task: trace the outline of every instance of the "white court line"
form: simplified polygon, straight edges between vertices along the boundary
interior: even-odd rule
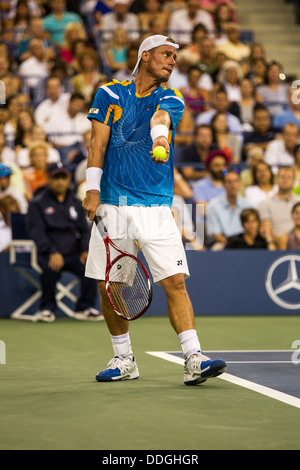
[[[295,407],[300,409],[300,399],[284,393],[256,383],[237,377],[227,373],[224,373],[217,378],[253,391],[277,400],[281,402]],[[147,351],[146,353],[164,360],[178,364],[184,366],[184,359],[180,357],[176,356],[164,351]]]

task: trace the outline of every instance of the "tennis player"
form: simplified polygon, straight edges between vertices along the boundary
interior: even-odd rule
[[[211,360],[202,353],[195,325],[193,308],[186,290],[185,281],[189,274],[185,252],[180,234],[170,210],[173,197],[174,167],[173,160],[174,135],[184,110],[184,99],[179,91],[165,87],[175,66],[178,46],[172,39],[161,35],[155,35],[145,39],[139,48],[137,64],[133,72],[134,80],[121,82],[115,80],[99,88],[88,116],[92,123],[92,135],[86,174],[86,196],[83,201],[83,206],[91,222],[98,211],[104,219],[110,238],[122,250],[137,255],[137,242],[146,259],[155,283],[159,283],[166,293],[170,322],[179,338],[185,360],[184,383],[188,385],[201,383],[226,371],[226,363],[221,359]],[[114,356],[105,369],[99,372],[95,378],[99,381],[113,381],[139,378],[139,372],[132,350],[129,332],[129,322],[118,316],[110,306],[105,289],[105,280],[106,257],[104,243],[94,224],[91,236],[88,260],[86,266],[86,276],[98,280],[102,309],[111,337]],[[166,149],[166,158],[161,160],[154,157],[151,151],[159,145]]]

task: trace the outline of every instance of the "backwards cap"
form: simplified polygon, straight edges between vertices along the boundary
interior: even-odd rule
[[[157,47],[162,46],[166,46],[164,45],[175,47],[173,48],[179,49],[179,45],[173,42],[169,37],[161,35],[154,35],[145,39],[141,44],[139,48],[138,55],[138,60],[132,74],[134,76],[136,76],[138,72],[139,66],[141,60],[142,54],[144,51],[148,51]]]

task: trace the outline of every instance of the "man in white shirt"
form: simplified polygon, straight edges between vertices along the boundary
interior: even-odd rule
[[[270,142],[267,147],[265,153],[265,160],[272,168],[276,172],[278,167],[283,166],[290,166],[294,165],[294,149],[297,143],[299,143],[299,129],[296,123],[289,123],[284,126],[283,131],[283,139],[276,139]]]
[[[238,117],[229,112],[228,111],[230,104],[227,94],[226,90],[222,88],[216,90],[213,96],[213,108],[207,111],[200,113],[196,119],[196,125],[210,125],[213,118],[217,113],[226,113],[227,119],[228,124],[230,132],[239,135],[242,140],[242,126],[241,122]]]
[[[186,8],[180,9],[172,13],[169,21],[168,28],[170,35],[174,38],[176,42],[183,46],[191,43],[191,39],[192,33],[194,26],[200,23],[204,25],[208,31],[209,35],[213,34],[215,29],[213,20],[210,14],[200,8],[199,1],[197,0],[188,0]]]
[[[91,129],[91,122],[86,118],[86,114],[83,112],[85,103],[84,97],[78,93],[74,93],[71,97],[68,103],[62,106],[60,110],[55,112],[47,127],[48,131],[47,132],[49,139],[58,150],[60,154],[63,164],[66,160],[70,151],[75,149],[83,140],[83,135],[87,130]]]
[[[258,209],[261,220],[261,230],[264,231],[271,232],[273,240],[277,242],[279,237],[289,232],[293,229],[292,208],[296,202],[300,202],[300,197],[293,193],[293,190],[295,175],[292,167],[283,167],[279,169],[277,177],[278,191],[276,195],[265,199],[259,204]]]
[[[35,112],[35,120],[38,126],[42,128],[44,132],[48,133],[48,128],[51,121],[53,117],[57,111],[59,112],[63,107],[68,102],[70,98],[70,94],[63,94],[60,81],[57,77],[50,77],[46,82],[46,93],[48,98],[41,103],[37,108]]]
[[[136,14],[128,11],[131,3],[129,0],[113,0],[113,12],[106,14],[101,26],[102,38],[107,43],[111,38],[113,34],[114,30],[120,27],[126,30],[128,34],[129,41],[132,42],[138,41],[139,37],[139,31],[140,27],[138,17]]]
[[[45,58],[46,56],[46,52],[42,41],[38,39],[33,39],[30,43],[29,47],[30,57],[23,62],[20,66],[18,71],[18,75],[23,79],[23,84],[30,89],[32,89],[38,85],[41,79],[44,79],[49,76],[48,64]]]

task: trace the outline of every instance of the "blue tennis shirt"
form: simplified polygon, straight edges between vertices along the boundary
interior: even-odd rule
[[[184,99],[179,91],[160,86],[144,97],[138,95],[133,81],[125,81],[121,82],[114,80],[109,83],[100,87],[97,92],[91,109],[88,115],[89,120],[95,119],[111,127],[111,132],[104,160],[103,175],[101,181],[101,202],[116,205],[141,205],[145,206],[160,205],[172,206],[173,196],[174,168],[173,160],[174,134],[184,110]],[[171,118],[172,125],[169,133],[170,157],[168,162],[164,164],[159,164],[152,161],[150,153],[153,144],[150,134],[150,121],[153,115],[158,110],[164,110],[168,112]]]

